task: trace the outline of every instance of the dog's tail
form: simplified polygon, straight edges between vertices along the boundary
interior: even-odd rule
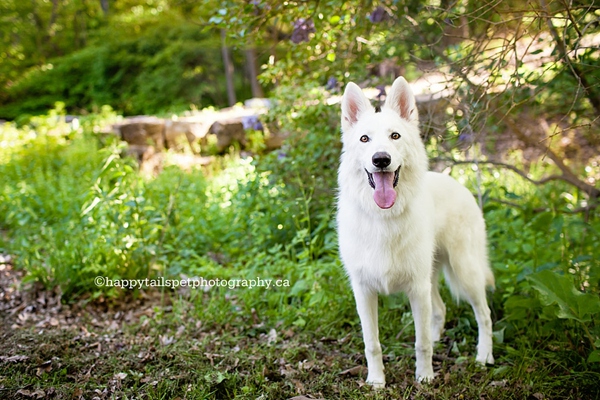
[[[485,277],[486,287],[490,288],[493,292],[495,288],[495,278],[493,273],[488,263],[486,270],[485,268]]]

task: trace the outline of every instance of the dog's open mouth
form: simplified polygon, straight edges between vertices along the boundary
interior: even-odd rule
[[[396,171],[392,172],[384,171],[370,173],[365,168],[370,186],[374,189],[374,200],[379,207],[383,209],[387,209],[393,206],[395,202],[397,194],[394,188],[398,185],[400,166]]]

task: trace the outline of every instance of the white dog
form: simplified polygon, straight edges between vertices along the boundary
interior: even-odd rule
[[[343,149],[338,177],[339,191],[337,222],[341,257],[351,282],[362,327],[368,371],[367,382],[376,387],[384,387],[385,379],[378,329],[378,293],[387,294],[403,291],[407,294],[413,313],[416,337],[416,380],[429,381],[434,378],[432,363],[433,341],[439,340],[443,330],[446,309],[438,290],[439,274],[442,270],[453,294],[467,300],[473,308],[479,329],[476,361],[493,364],[492,345],[492,323],[486,299],[486,286],[494,286],[494,278],[488,264],[485,225],[482,214],[470,192],[451,177],[428,171],[428,161],[424,145],[420,139],[415,98],[406,80],[401,77],[395,80],[382,110],[374,109],[359,87],[353,83],[347,84],[342,101]]]

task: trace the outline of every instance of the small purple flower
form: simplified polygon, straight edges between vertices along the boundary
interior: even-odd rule
[[[471,134],[467,133],[461,133],[458,138],[459,141],[462,142],[470,142],[473,140],[473,136]]]
[[[254,115],[249,115],[251,116],[246,116],[242,118],[242,122],[244,130],[245,129],[250,129],[260,131],[262,131],[264,128],[258,117]]]
[[[338,80],[334,77],[330,77],[327,82],[325,89],[330,91],[336,89],[338,85]]]
[[[294,22],[294,29],[291,36],[291,41],[296,44],[309,41],[309,33],[315,33],[316,31],[313,20],[311,19],[307,19],[301,18]]]
[[[378,101],[382,101],[384,97],[386,97],[387,94],[386,93],[385,86],[383,85],[379,85],[375,88],[379,90],[379,91],[376,97]]]
[[[389,16],[386,11],[382,6],[379,6],[375,8],[371,14],[369,14],[368,19],[373,23],[379,23],[387,19]]]

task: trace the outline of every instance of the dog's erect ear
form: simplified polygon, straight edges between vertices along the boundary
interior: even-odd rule
[[[373,110],[373,108],[369,101],[358,86],[352,82],[349,82],[346,86],[342,100],[342,130],[345,131],[353,126],[358,120],[363,113],[369,110]]]
[[[411,89],[407,81],[402,77],[398,77],[394,82],[386,100],[385,106],[395,111],[403,118],[414,124],[418,124],[418,111],[417,111],[415,98]]]

